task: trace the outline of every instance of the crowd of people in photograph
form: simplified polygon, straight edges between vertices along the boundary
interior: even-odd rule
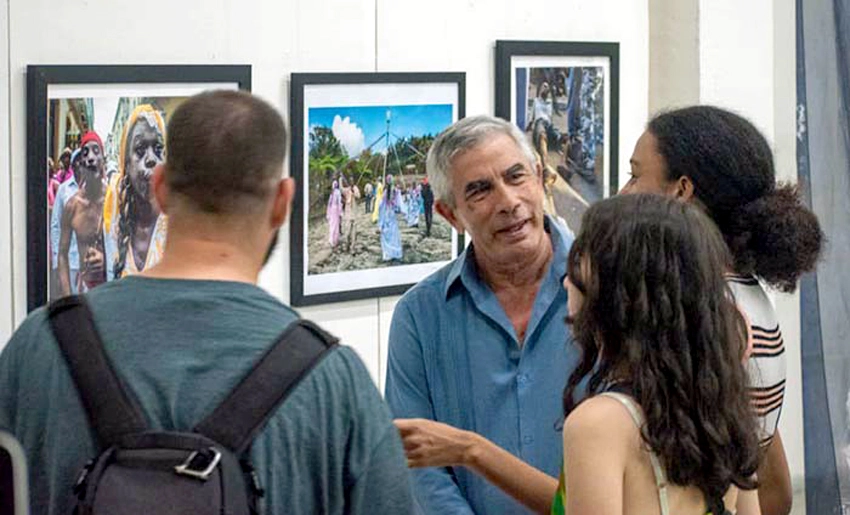
[[[402,261],[403,255],[399,218],[408,227],[419,227],[420,219],[424,216],[425,226],[423,237],[431,237],[434,198],[427,177],[418,182],[398,185],[393,175],[386,174],[383,181],[379,181],[374,185],[368,180],[363,187],[364,216],[371,217],[372,223],[377,225],[380,241],[383,261]],[[356,204],[361,198],[360,188],[345,175],[339,175],[333,180],[326,208],[326,220],[328,224],[328,243],[333,250],[340,248],[345,252],[354,253],[357,233],[355,221],[357,210]]]
[[[81,136],[78,149],[64,148],[58,159],[59,164],[54,171],[48,159],[48,184],[49,250],[51,257],[51,298],[85,292],[108,281],[141,271],[159,261],[165,244],[166,220],[152,196],[150,182],[154,169],[164,160],[165,123],[161,114],[152,105],[142,104],[134,109],[125,123],[116,166],[109,166],[102,139],[94,130],[88,130]]]

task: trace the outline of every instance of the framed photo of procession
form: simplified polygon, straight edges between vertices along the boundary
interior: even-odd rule
[[[251,89],[251,67],[247,65],[209,66],[204,65],[134,66],[28,66],[27,71],[27,213],[28,268],[27,287],[28,311],[64,295],[84,292],[105,283],[148,268],[158,261],[164,245],[167,223],[153,198],[150,182],[153,169],[166,158],[166,125],[173,111],[187,98],[202,91],[214,89]]]
[[[290,102],[292,133],[291,171],[297,185],[290,228],[291,305],[302,306],[399,294],[455,258],[463,247],[462,237],[434,211],[434,196],[425,173],[426,154],[437,134],[464,116],[465,75],[461,73],[335,73],[331,74],[292,74]]]
[[[543,167],[546,196],[546,213],[562,221],[574,234],[578,233],[582,216],[587,206],[618,191],[617,173],[619,98],[619,43],[605,43],[518,41],[496,41],[496,115],[514,123],[526,134]]]

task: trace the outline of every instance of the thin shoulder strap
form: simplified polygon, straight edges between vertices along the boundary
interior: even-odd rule
[[[299,319],[288,327],[270,349],[212,413],[196,426],[195,430],[225,446],[238,455],[243,454],[249,447],[256,433],[260,431],[275,410],[287,397],[294,388],[337,344],[338,340],[311,322]]]
[[[68,366],[100,448],[105,449],[113,445],[122,435],[145,431],[148,427],[143,412],[134,396],[125,386],[117,374],[103,348],[102,341],[96,329],[90,309],[83,296],[69,296],[53,302],[48,306],[48,316],[51,327]]]
[[[651,449],[649,452],[659,497],[659,501],[661,509],[661,515],[669,515],[669,504],[667,492],[667,479],[664,470],[661,466],[657,456]],[[630,396],[617,392],[604,392],[600,394],[617,400],[626,408],[638,429],[641,430],[645,423],[642,411],[635,401]]]

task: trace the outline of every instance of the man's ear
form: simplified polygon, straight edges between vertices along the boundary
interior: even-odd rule
[[[434,205],[437,212],[450,223],[451,226],[461,234],[464,232],[464,227],[462,223],[455,213],[454,209],[447,204],[440,200],[436,200]]]
[[[155,200],[160,210],[164,214],[168,214],[168,197],[170,193],[165,177],[167,163],[159,163],[154,169],[151,180]]]
[[[295,181],[291,178],[283,178],[277,184],[275,189],[270,222],[274,228],[279,228],[285,223],[289,216],[292,206],[292,202],[295,192]]]
[[[694,196],[694,182],[687,176],[683,175],[674,181],[673,188],[674,188],[673,193],[676,198],[682,201],[687,202],[691,201]]]

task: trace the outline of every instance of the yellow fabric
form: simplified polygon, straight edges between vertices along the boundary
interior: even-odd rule
[[[115,173],[111,178],[107,187],[104,202],[104,214],[103,212],[104,229],[106,234],[111,235],[111,231],[113,218],[117,219],[117,204],[116,200],[117,194],[119,174]]]
[[[163,254],[167,230],[167,217],[161,214],[157,219],[152,235],[144,265],[142,270],[146,270],[157,264],[160,260]],[[129,275],[133,275],[139,272],[137,268],[132,249],[128,244],[125,265],[121,277],[125,277]]]
[[[378,219],[379,211],[379,206],[382,200],[384,189],[383,181],[378,184],[375,199],[375,201],[371,218],[372,223],[376,223]]]

